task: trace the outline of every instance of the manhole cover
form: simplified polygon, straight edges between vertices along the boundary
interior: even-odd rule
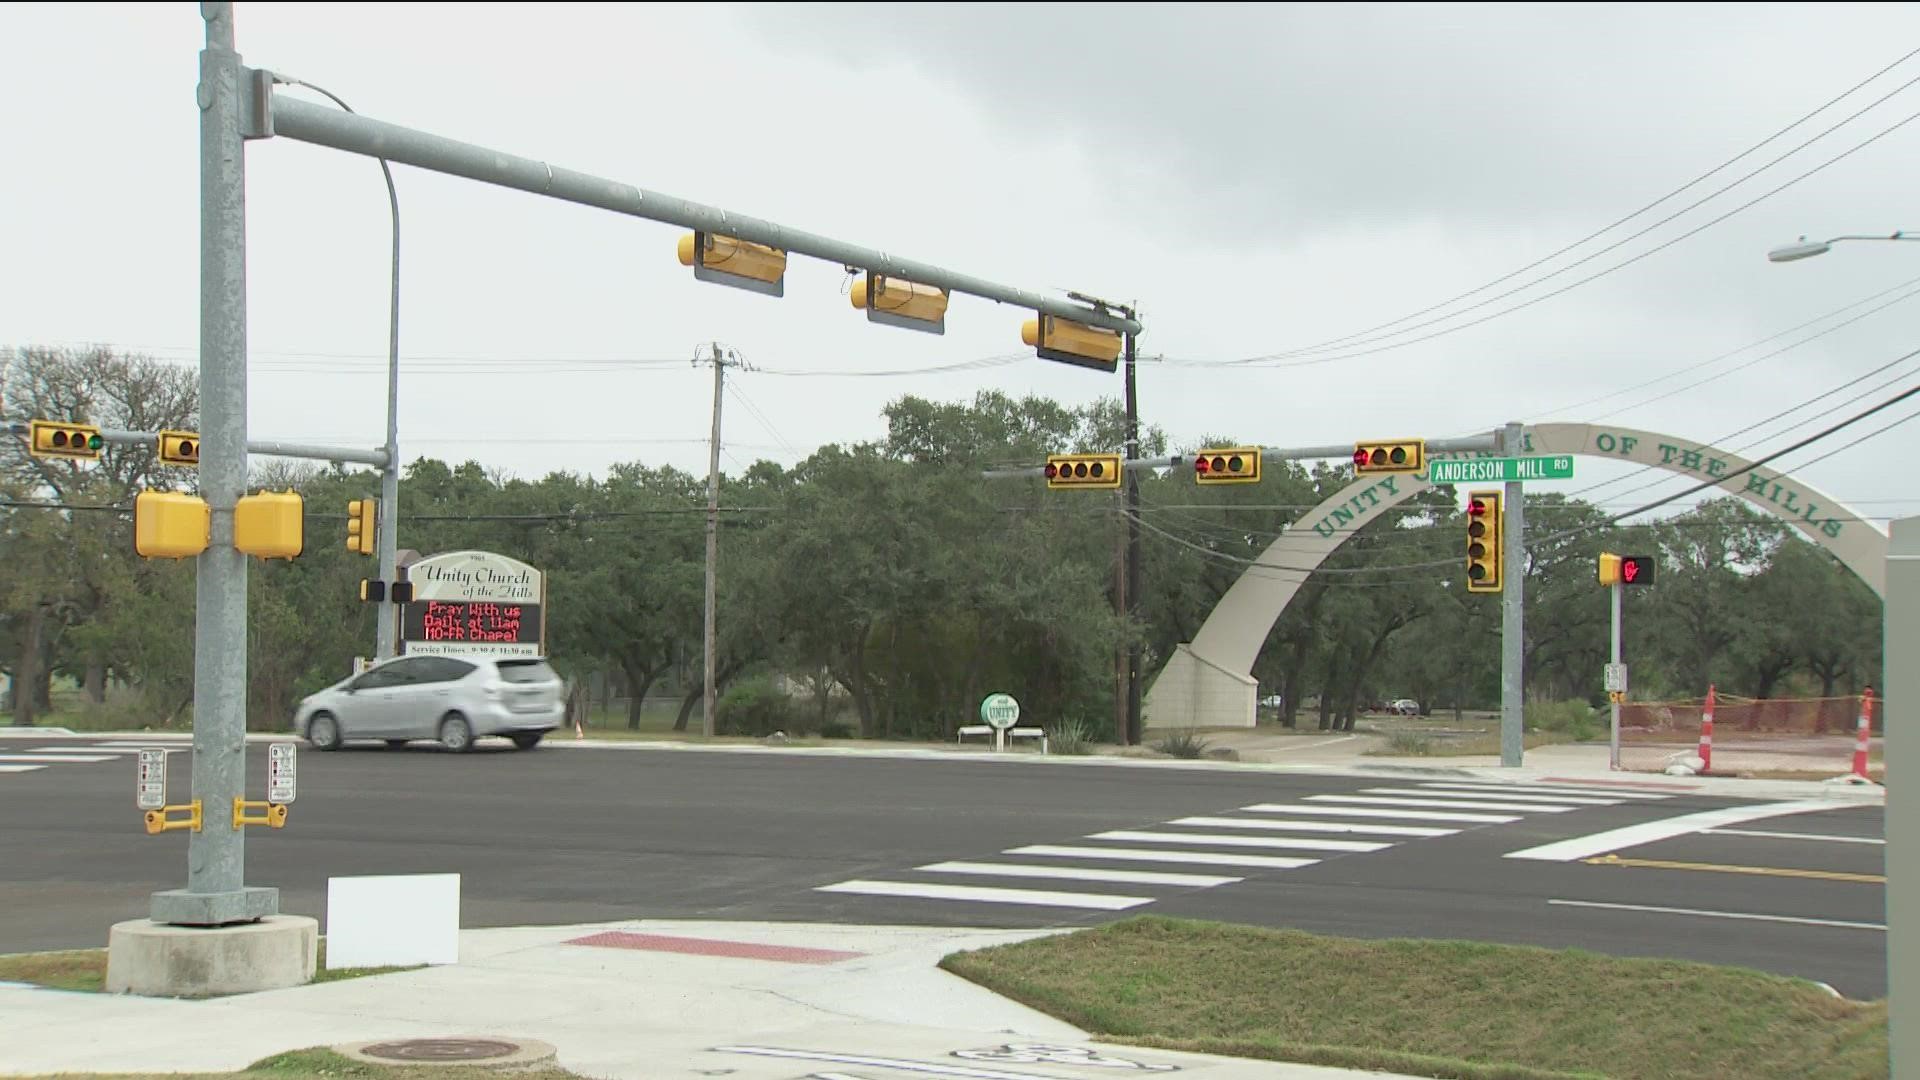
[[[435,1063],[480,1061],[509,1056],[521,1050],[517,1044],[500,1040],[469,1038],[439,1038],[402,1040],[371,1044],[359,1049],[366,1056],[394,1061]]]

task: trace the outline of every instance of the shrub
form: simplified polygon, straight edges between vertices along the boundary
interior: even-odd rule
[[[1426,756],[1430,754],[1432,745],[1429,736],[1414,732],[1396,732],[1389,737],[1389,745],[1395,753],[1412,756]]]
[[[1583,700],[1572,699],[1555,702],[1528,703],[1524,712],[1525,726],[1536,730],[1568,735],[1577,741],[1586,741],[1597,737],[1603,728],[1595,709]]]
[[[1095,727],[1083,719],[1077,717],[1062,720],[1046,727],[1050,752],[1055,754],[1074,755],[1086,755],[1092,752],[1092,744]]]
[[[1155,748],[1171,757],[1189,759],[1197,759],[1203,756],[1208,746],[1207,741],[1191,731],[1182,731],[1168,736],[1157,743]]]
[[[803,721],[802,714],[789,695],[777,689],[766,679],[750,679],[734,684],[721,696],[716,709],[716,734],[764,737],[776,731],[785,731],[789,736],[801,734],[798,728]]]

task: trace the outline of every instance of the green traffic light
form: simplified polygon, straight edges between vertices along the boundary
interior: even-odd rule
[[[97,434],[91,434],[87,440],[87,448],[90,450],[98,450],[102,448],[103,444],[103,440],[101,436]]]

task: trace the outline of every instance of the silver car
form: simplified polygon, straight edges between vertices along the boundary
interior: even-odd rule
[[[350,739],[380,739],[397,748],[412,740],[435,740],[454,752],[466,752],[481,736],[506,736],[521,750],[532,749],[564,720],[565,696],[561,679],[544,660],[477,656],[402,656],[381,663],[301,701],[294,716],[294,729],[319,750],[334,750]]]

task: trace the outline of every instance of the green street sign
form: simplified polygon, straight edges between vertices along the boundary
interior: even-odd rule
[[[1436,484],[1447,484],[1562,479],[1570,479],[1573,475],[1573,458],[1570,454],[1519,458],[1443,459],[1429,461],[1429,482]]]

